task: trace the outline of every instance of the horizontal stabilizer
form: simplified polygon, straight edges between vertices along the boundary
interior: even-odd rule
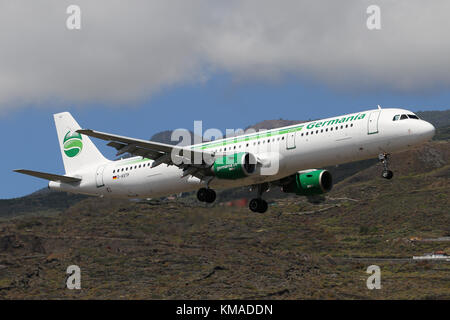
[[[16,172],[36,177],[52,181],[67,183],[73,183],[81,181],[81,179],[79,178],[72,177],[53,174],[35,171],[22,169],[18,169],[13,171]]]

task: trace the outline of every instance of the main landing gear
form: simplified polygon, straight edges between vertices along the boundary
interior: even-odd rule
[[[201,202],[211,203],[215,201],[216,197],[216,193],[213,189],[205,188],[200,188],[197,193],[197,199]]]
[[[383,165],[382,177],[386,179],[392,179],[393,175],[393,173],[390,169],[389,171],[389,165],[388,160],[389,154],[385,153],[378,155],[379,162],[380,161]]]
[[[267,191],[268,191],[269,187],[270,186],[266,183],[262,183],[264,184],[259,184],[257,187],[257,198],[252,199],[249,203],[249,209],[254,212],[263,213],[267,211],[268,207],[268,205],[266,201],[261,198],[262,194]]]

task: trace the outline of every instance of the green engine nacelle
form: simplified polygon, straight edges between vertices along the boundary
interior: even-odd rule
[[[326,193],[332,189],[332,176],[330,172],[326,170],[313,170],[308,172],[299,172],[292,176],[291,181],[282,187],[283,192],[290,193],[295,193],[298,195],[314,195]]]
[[[212,170],[216,177],[223,179],[238,179],[246,177],[254,173],[256,169],[256,159],[251,153],[241,152],[224,156],[216,159],[212,167]]]

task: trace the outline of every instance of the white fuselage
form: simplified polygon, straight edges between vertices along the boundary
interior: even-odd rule
[[[213,152],[217,155],[230,154],[238,152],[248,152],[256,156],[262,164],[257,173],[245,178],[232,180],[213,178],[209,183],[209,187],[218,189],[258,184],[277,180],[293,174],[298,171],[313,168],[317,168],[376,157],[379,153],[391,153],[400,151],[427,141],[434,135],[434,127],[426,121],[415,119],[393,120],[394,116],[414,113],[403,109],[376,109],[301,124],[194,145],[189,148]],[[134,157],[85,167],[72,175],[82,179],[79,185],[50,182],[49,188],[65,191],[88,194],[115,197],[144,198],[157,197],[196,190],[208,183],[190,175],[183,177],[183,170],[173,165],[162,164],[153,168],[151,166],[152,160],[139,157]]]

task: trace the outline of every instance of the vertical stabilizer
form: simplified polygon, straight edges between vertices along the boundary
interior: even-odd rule
[[[63,113],[54,114],[54,119],[64,165],[66,174],[69,174],[75,172],[84,167],[107,162],[108,160],[104,157],[93,143],[88,136],[82,135],[76,132],[76,130],[82,129],[69,112],[61,112]]]

